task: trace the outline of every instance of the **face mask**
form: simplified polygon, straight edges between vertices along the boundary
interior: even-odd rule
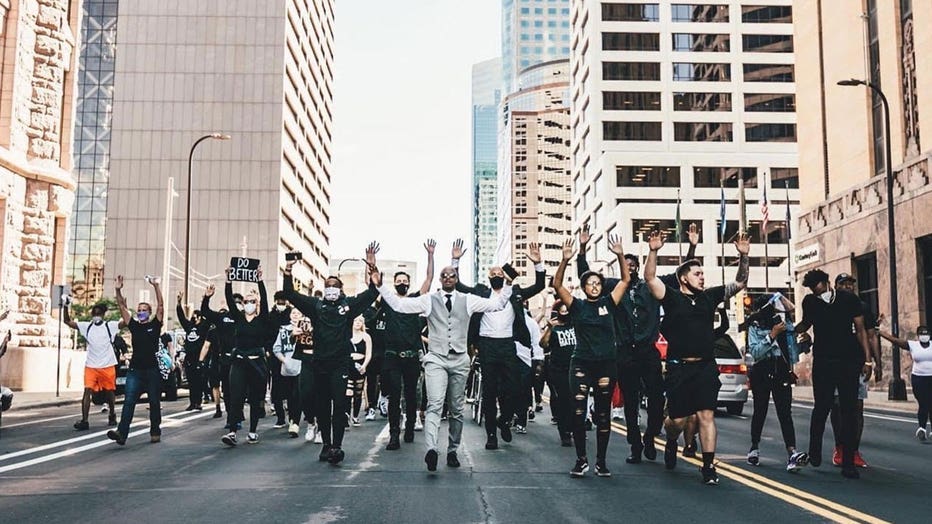
[[[244,305],[241,303],[237,303],[236,306],[237,309],[242,312],[243,310],[244,312]]]
[[[92,322],[97,325],[101,324],[103,322],[103,318],[99,316],[96,316],[92,317]]]
[[[284,312],[287,308],[287,306],[282,304],[276,304],[275,307],[276,310],[280,312]]]
[[[137,314],[137,318],[140,322],[144,322],[148,320],[149,316],[149,312],[147,311],[138,311]]]
[[[920,343],[924,345],[928,345],[930,342],[930,337],[929,333],[924,335],[919,335],[918,339]]]
[[[330,301],[335,301],[339,299],[340,295],[340,288],[334,287],[325,287],[323,294],[324,299]]]
[[[407,284],[396,284],[395,287],[396,292],[400,295],[407,295],[407,294],[409,290],[409,285]]]
[[[494,276],[489,278],[490,284],[492,289],[497,290],[502,289],[504,285],[504,277],[498,276]]]
[[[557,318],[558,318],[559,321],[564,322],[569,322],[570,316],[569,314],[558,314]]]
[[[833,292],[830,290],[826,291],[820,295],[820,297],[823,301],[830,304],[833,297]]]
[[[682,281],[682,284],[689,290],[691,294],[695,295],[701,293],[704,291],[693,286],[687,281]]]
[[[244,305],[244,312],[249,315],[251,315],[255,314],[257,309],[257,305],[254,303],[248,303]]]

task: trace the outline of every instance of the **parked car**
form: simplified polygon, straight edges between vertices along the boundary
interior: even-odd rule
[[[718,407],[725,407],[728,413],[732,415],[739,415],[743,413],[744,406],[748,399],[749,393],[748,367],[742,354],[738,347],[730,336],[726,335],[716,340],[714,346],[716,363],[720,373],[719,378],[722,384],[718,395]]]

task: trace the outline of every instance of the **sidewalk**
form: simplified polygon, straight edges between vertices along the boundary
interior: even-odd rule
[[[887,398],[888,395],[886,390],[868,390],[868,399],[864,401],[865,407],[869,409],[875,409],[902,413],[915,414],[917,405],[911,393],[908,389],[908,401],[892,401]],[[796,401],[808,402],[809,403],[813,402],[812,386],[795,386],[793,389],[793,399]]]
[[[83,393],[74,391],[62,392],[57,398],[54,392],[30,392],[14,391],[13,404],[11,409],[32,409],[61,406],[80,403],[81,402]]]

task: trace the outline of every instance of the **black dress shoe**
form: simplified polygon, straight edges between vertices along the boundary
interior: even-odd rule
[[[486,450],[494,450],[498,449],[498,438],[494,435],[488,435],[487,440],[485,447]]]
[[[643,439],[644,448],[643,446],[643,454],[645,458],[652,461],[656,460],[658,454],[655,445],[654,438],[646,436]]]
[[[319,461],[324,462],[328,461],[330,454],[331,449],[331,445],[325,444],[322,449],[319,455]]]
[[[428,471],[433,472],[437,470],[438,457],[438,453],[434,450],[429,450],[426,454],[424,459],[427,466]]]
[[[631,454],[627,457],[625,461],[629,464],[638,464],[642,463],[641,452],[638,450],[632,450]]]
[[[390,434],[390,440],[386,448],[388,450],[396,450],[400,449],[400,444],[398,434]]]
[[[406,428],[404,431],[403,439],[405,443],[412,443],[414,440],[414,431],[413,427],[409,428]]]
[[[499,427],[501,434],[502,440],[507,443],[512,441],[512,434],[511,429],[508,423],[503,423],[499,422]]]
[[[458,459],[456,451],[452,451],[447,453],[447,466],[453,468],[459,468],[461,465]]]

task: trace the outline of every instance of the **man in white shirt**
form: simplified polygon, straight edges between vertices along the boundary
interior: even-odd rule
[[[379,286],[379,292],[384,302],[397,313],[419,314],[428,320],[428,352],[423,361],[427,394],[427,412],[425,428],[425,443],[428,451],[425,456],[428,471],[436,471],[438,459],[437,444],[444,399],[449,397],[449,437],[447,457],[447,467],[455,468],[460,466],[457,455],[462,433],[462,414],[465,395],[465,386],[470,364],[467,347],[469,321],[472,314],[500,310],[507,306],[512,292],[510,285],[505,285],[503,291],[489,298],[483,298],[458,292],[455,288],[458,278],[455,268],[449,265],[440,272],[441,289],[436,292],[415,297],[399,297],[392,285],[384,282]],[[462,240],[457,240],[457,245],[462,246]]]
[[[92,394],[102,391],[109,408],[109,426],[116,426],[117,422],[114,407],[115,398],[117,355],[112,340],[124,326],[123,321],[103,321],[108,307],[100,302],[91,308],[91,321],[74,321],[70,316],[70,308],[63,308],[63,320],[66,325],[77,330],[86,341],[87,349],[84,378],[84,393],[82,401],[82,419],[74,424],[75,429],[81,431],[90,429],[88,420]]]

